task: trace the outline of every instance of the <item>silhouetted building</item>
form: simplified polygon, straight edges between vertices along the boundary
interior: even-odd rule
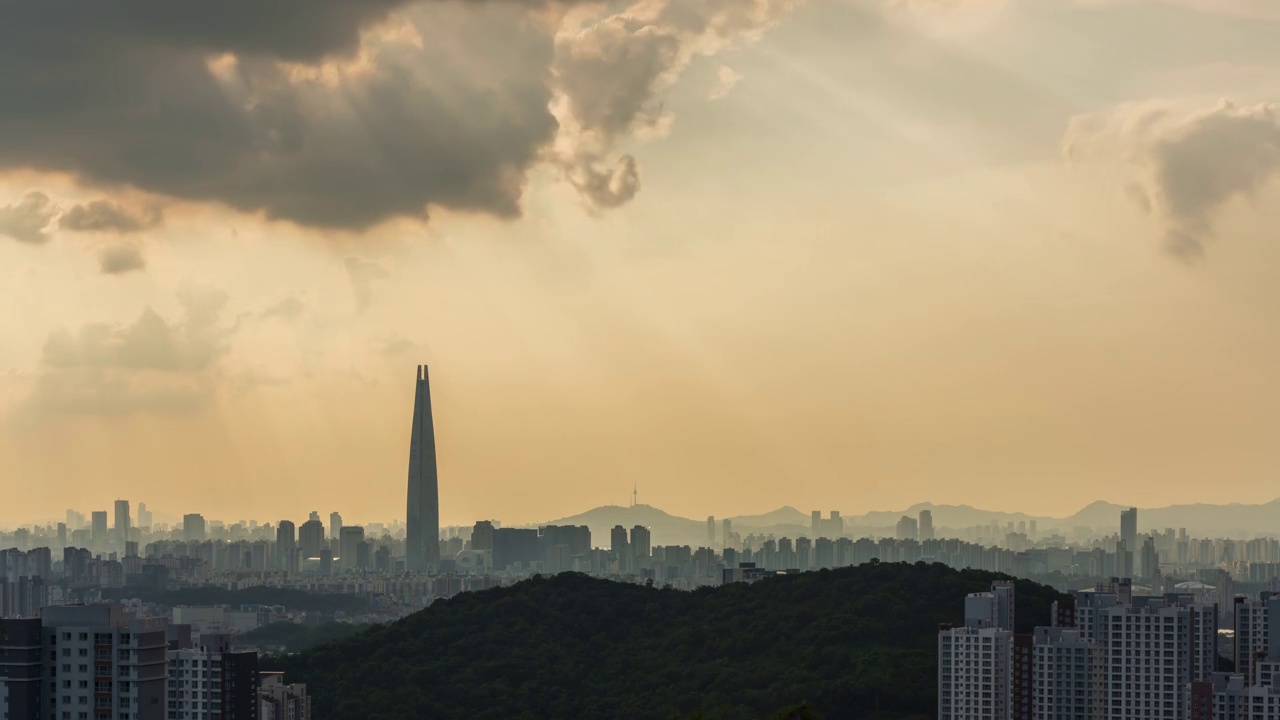
[[[297,541],[295,525],[292,521],[283,520],[277,525],[276,534],[275,559],[276,567],[289,573],[297,572],[296,559],[296,553]]]
[[[1132,507],[1127,510],[1121,512],[1121,542],[1125,550],[1129,553],[1137,553],[1139,549],[1137,543],[1137,509]]]
[[[204,541],[206,538],[206,527],[205,518],[200,514],[195,513],[184,515],[183,521],[184,539],[189,542],[194,541]]]
[[[316,517],[303,523],[299,530],[299,544],[303,558],[307,559],[320,557],[321,550],[325,547],[325,533],[323,523]]]
[[[918,538],[918,525],[916,519],[906,516],[902,516],[898,522],[896,528],[896,538],[899,540],[913,540]]]
[[[922,541],[931,540],[935,538],[932,514],[930,510],[921,510],[918,515],[918,539]]]
[[[628,540],[627,531],[623,525],[617,525],[611,530],[610,539],[610,550],[613,557],[618,562],[618,570],[622,572],[626,572],[631,569],[631,559],[630,545]]]
[[[523,569],[528,569],[540,559],[539,535],[537,529],[505,528],[496,528],[493,535],[492,563],[495,570],[502,571],[518,564]]]
[[[360,526],[349,526],[341,528],[339,542],[339,552],[340,566],[344,569],[356,569],[360,566],[358,562],[358,545],[364,541],[364,528]]]
[[[330,513],[329,526],[329,532],[328,537],[334,551],[340,556],[340,541],[343,524],[342,516],[335,511]]]
[[[108,538],[108,516],[106,511],[92,511],[92,540],[96,547],[102,547],[106,545]]]
[[[41,652],[41,621],[37,618],[0,620],[0,718],[42,718],[42,688],[43,658]]]
[[[418,366],[410,445],[407,503],[406,566],[412,572],[433,572],[438,568],[440,559],[439,531],[438,479],[431,399],[427,366]]]
[[[493,550],[493,536],[495,529],[493,522],[486,520],[476,522],[472,529],[471,544],[471,549],[478,551]]]
[[[637,569],[647,566],[651,553],[651,534],[649,529],[640,525],[636,525],[631,529],[630,541],[632,556],[632,568]]]

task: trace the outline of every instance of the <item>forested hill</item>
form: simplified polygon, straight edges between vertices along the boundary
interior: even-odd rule
[[[397,622],[279,661],[291,682],[304,682],[313,696],[314,719],[410,720],[419,718],[568,719],[766,718],[801,702],[822,718],[927,718],[936,710],[936,636],[938,624],[962,622],[965,594],[985,590],[1002,575],[980,571],[955,571],[940,565],[879,563],[685,592],[618,583],[575,574],[533,579],[510,587],[463,594]],[[1054,589],[1019,580],[1016,601],[1019,631],[1048,623],[1051,602],[1060,596]]]

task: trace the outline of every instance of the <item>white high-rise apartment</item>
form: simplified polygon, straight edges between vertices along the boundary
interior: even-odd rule
[[[969,594],[965,601],[965,626],[940,630],[938,642],[938,675],[939,679],[938,720],[1007,720],[1012,709],[1013,613],[1013,585],[1006,583],[996,583],[991,592]]]
[[[1190,683],[1187,692],[1187,717],[1193,720],[1280,720],[1280,688],[1269,686],[1249,685],[1244,676],[1230,673],[1215,673],[1211,679]]]
[[[941,630],[938,641],[939,677],[938,720],[1008,720],[1011,703],[1011,662],[1013,632],[994,627],[966,627]]]
[[[1163,598],[1135,598],[1134,604],[1111,607],[1101,611],[1101,622],[1105,632],[1102,646],[1106,659],[1106,718],[1113,720],[1150,720],[1183,718],[1187,710],[1186,691],[1189,682],[1212,679],[1216,663],[1216,620],[1213,606],[1172,603]]]
[[[304,684],[285,684],[281,672],[262,672],[261,677],[261,687],[259,693],[259,711],[258,720],[311,720],[311,704]]]
[[[230,634],[202,634],[198,645],[168,650],[168,720],[223,720],[255,717],[259,708],[257,651],[232,651]]]
[[[1234,610],[1235,674],[1243,675],[1246,684],[1259,684],[1261,680],[1258,671],[1259,664],[1270,658],[1280,659],[1280,632],[1273,634],[1272,628],[1280,624],[1280,596],[1265,591],[1259,599],[1236,598]]]
[[[1035,629],[1033,651],[1033,683],[1032,706],[1033,717],[1039,720],[1090,720],[1104,716],[1105,658],[1101,651],[1076,628],[1039,627]]]
[[[118,604],[45,607],[42,614],[43,638],[46,666],[45,717],[55,720],[83,720],[106,717],[116,720],[164,720],[166,716],[165,692],[166,680],[166,624],[163,618],[137,619]]]

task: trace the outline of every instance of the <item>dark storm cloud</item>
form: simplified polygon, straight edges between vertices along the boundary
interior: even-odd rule
[[[471,51],[480,58],[502,44],[525,53],[524,68],[509,68],[509,81],[469,82],[468,73],[429,47],[410,58],[383,53],[374,72],[330,87],[292,81],[281,62],[311,63],[356,56],[362,31],[408,3],[397,0],[224,0],[204,3],[157,0],[123,0],[111,3],[0,0],[0,163],[0,169],[23,167],[70,172],[99,185],[128,185],[171,197],[226,203],[238,209],[315,226],[363,228],[393,216],[418,216],[429,203],[508,216],[517,214],[523,174],[557,127],[546,106],[551,93],[543,81],[552,43],[547,31],[525,22],[524,3],[426,4],[434,16],[470,12],[488,33],[488,44]],[[215,75],[208,62],[224,52],[236,55],[233,83]]]
[[[222,0],[215,2],[120,0],[111,3],[0,0],[0,170],[24,168],[71,173],[91,185],[129,187],[184,200],[213,202],[309,226],[359,230],[395,217],[424,217],[430,205],[506,217],[518,216],[527,171],[537,162],[553,162],[594,207],[608,208],[630,201],[640,185],[636,161],[616,149],[633,134],[661,134],[672,116],[663,108],[662,95],[695,56],[711,55],[758,34],[788,14],[800,0],[646,0],[597,4],[603,14],[581,27],[562,27],[556,8],[579,3],[544,0]],[[73,213],[68,229],[122,229],[134,226],[101,207]]]

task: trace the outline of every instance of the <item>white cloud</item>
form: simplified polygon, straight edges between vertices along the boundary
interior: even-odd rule
[[[723,99],[729,95],[739,82],[743,79],[743,75],[737,72],[727,65],[722,65],[717,71],[717,84],[713,88],[709,94],[709,100],[718,100]]]

